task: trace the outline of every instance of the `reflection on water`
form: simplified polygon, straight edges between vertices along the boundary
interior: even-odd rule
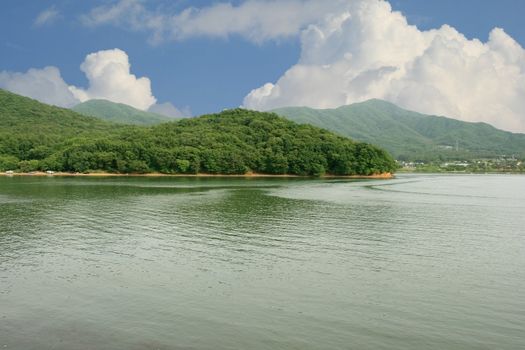
[[[111,178],[0,178],[0,345],[8,349],[341,349],[476,349],[483,348],[514,349],[525,347],[525,299],[521,296],[525,285],[525,200],[525,176],[410,176],[406,175],[390,181],[307,180],[291,179]]]

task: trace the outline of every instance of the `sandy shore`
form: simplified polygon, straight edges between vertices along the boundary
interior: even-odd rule
[[[169,174],[157,173],[135,174],[108,173],[106,172],[80,173],[59,172],[55,172],[51,174],[45,172],[13,173],[0,172],[0,176],[46,176],[51,177],[55,176],[60,177],[219,177],[242,178],[316,178],[312,176],[304,176],[284,174],[277,175],[275,174],[260,174],[256,173],[236,174],[208,174],[204,173],[192,174]],[[395,176],[391,173],[383,173],[366,176],[364,175],[349,175],[345,176],[341,175],[332,175],[328,174],[320,177],[321,178],[336,178],[359,179],[390,179]]]

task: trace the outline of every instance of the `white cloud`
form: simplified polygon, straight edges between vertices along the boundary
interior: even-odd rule
[[[381,98],[423,113],[444,115],[467,121],[484,121],[503,129],[525,132],[525,54],[523,48],[500,28],[493,29],[486,44],[476,39],[470,40],[446,24],[438,29],[423,31],[409,24],[403,14],[393,11],[389,3],[383,0],[333,0],[329,1],[307,0],[246,0],[235,6],[228,2],[218,2],[203,8],[190,7],[178,12],[165,7],[152,9],[139,0],[121,0],[112,4],[98,7],[82,18],[83,23],[90,26],[114,25],[138,31],[150,32],[150,42],[157,43],[163,40],[181,40],[198,36],[226,38],[232,35],[239,36],[256,43],[292,37],[300,37],[302,47],[300,59],[279,79],[254,90],[244,98],[244,106],[264,110],[282,106],[297,105],[324,108],[329,108],[373,98]]]
[[[486,43],[476,40],[469,40],[447,24],[436,30],[422,31],[408,24],[402,13],[392,11],[389,3],[382,1],[349,1],[335,13],[327,16],[318,23],[312,24],[301,33],[302,52],[299,61],[274,83],[268,83],[250,92],[244,99],[244,105],[249,108],[265,110],[283,106],[298,105],[319,108],[330,108],[374,98],[386,99],[407,108],[425,113],[444,115],[467,121],[483,121],[507,130],[525,132],[525,50],[501,29],[495,27]]]
[[[36,99],[42,102],[59,106],[67,107],[71,107],[79,102],[71,92],[61,76],[58,68],[50,66],[40,69],[30,69],[25,73],[0,71],[0,87],[7,90]]]
[[[180,40],[192,37],[203,36],[225,38],[231,35],[238,35],[255,42],[296,36],[306,26],[323,18],[327,12],[334,11],[347,1],[343,0],[320,1],[316,0],[248,0],[238,5],[233,5],[228,2],[219,2],[204,8],[189,7],[179,12],[170,13],[164,9],[149,10],[138,0],[121,0],[113,4],[96,7],[88,14],[81,17],[81,22],[88,26],[114,25],[140,31],[151,31],[150,41],[157,43],[163,40]]]
[[[58,10],[57,10],[53,7],[51,7],[39,13],[34,22],[35,27],[36,26],[41,26],[49,24],[51,24],[60,18],[60,14]]]
[[[190,116],[191,112],[188,107],[180,111],[170,103],[156,104],[156,99],[152,93],[150,80],[146,77],[137,78],[131,71],[128,55],[120,49],[114,49],[100,51],[87,55],[80,67],[87,77],[89,84],[87,88],[77,87],[66,83],[61,76],[59,69],[51,66],[40,69],[33,68],[24,73],[0,71],[0,87],[13,92],[36,99],[42,102],[63,107],[71,107],[79,103],[92,99],[103,99],[119,103],[123,103],[142,110],[153,110],[158,113],[170,116]]]
[[[123,51],[119,49],[101,51],[87,55],[80,67],[85,74],[89,82],[89,87],[86,89],[71,86],[70,89],[74,96],[82,102],[92,99],[104,99],[129,105],[142,110],[146,110],[157,101],[152,94],[150,78],[144,77],[138,78],[130,72],[130,66],[128,55]]]
[[[149,107],[148,111],[159,114],[175,118],[190,117],[192,116],[191,110],[187,106],[181,110],[176,107],[172,104],[168,102],[165,103],[155,104]]]

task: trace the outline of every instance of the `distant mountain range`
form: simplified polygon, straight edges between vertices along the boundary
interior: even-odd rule
[[[179,119],[155,113],[140,110],[125,104],[117,103],[105,100],[101,100],[93,99],[77,105],[71,109],[72,110],[83,115],[95,117],[104,120],[122,124],[147,125],[151,125],[174,121]]]
[[[333,109],[314,109],[306,107],[288,107],[276,109],[271,111],[299,123],[310,124],[330,130],[354,139],[378,145],[386,149],[396,158],[402,160],[434,160],[469,159],[486,157],[490,158],[505,155],[515,155],[519,157],[525,157],[525,134],[520,134],[503,131],[485,123],[471,123],[449,118],[422,114],[406,110],[386,101],[375,99]]]
[[[525,158],[525,134],[513,133],[500,130],[486,123],[472,123],[444,117],[427,115],[403,109],[389,102],[376,99],[332,109],[314,109],[306,107],[285,107],[271,111],[293,121],[304,124],[310,124],[336,132],[343,136],[380,146],[390,152],[397,159],[414,161],[459,160],[481,158],[494,158],[504,155]],[[95,117],[104,120],[122,124],[152,125],[178,120],[173,118],[154,113],[141,111],[130,106],[103,100],[91,100],[75,106],[73,110],[83,115]]]

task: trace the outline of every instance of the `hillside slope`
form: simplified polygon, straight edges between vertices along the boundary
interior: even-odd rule
[[[19,159],[43,159],[51,154],[55,146],[62,144],[73,138],[94,137],[112,132],[120,127],[119,125],[105,122],[96,118],[84,116],[70,110],[44,104],[32,99],[25,97],[0,89],[0,155],[11,155]]]
[[[115,125],[101,120],[97,118],[86,116],[64,108],[48,105],[26,97],[0,89],[0,115],[1,127],[0,132],[25,132],[48,134],[48,136],[60,132],[63,134],[55,136],[69,136],[85,130],[93,131],[106,129]]]
[[[95,117],[104,120],[116,123],[124,124],[145,125],[151,125],[174,121],[178,119],[159,114],[140,110],[125,104],[117,103],[105,100],[90,100],[79,104],[72,108],[72,110],[83,115]]]
[[[331,130],[343,135],[357,140],[376,144],[386,149],[398,159],[409,160],[468,159],[479,157],[494,157],[504,154],[525,157],[525,135],[512,133],[500,130],[484,123],[469,123],[449,118],[426,115],[406,110],[388,102],[374,99],[364,102],[341,107],[334,109],[324,109],[320,110],[303,107],[287,107],[272,111],[298,123],[307,123]]]

